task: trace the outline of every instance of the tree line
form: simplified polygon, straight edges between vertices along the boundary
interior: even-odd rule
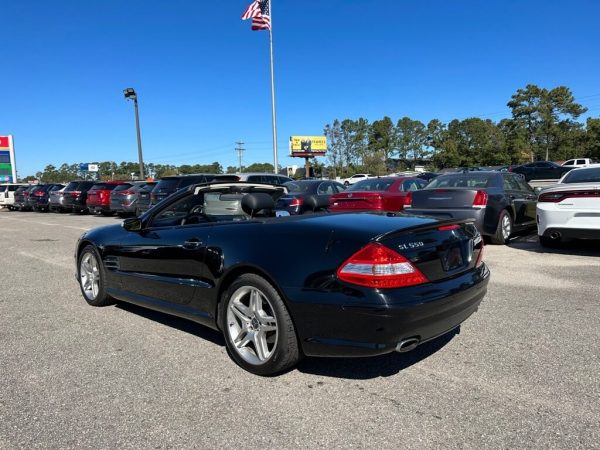
[[[74,164],[64,163],[58,167],[52,165],[48,165],[34,176],[27,176],[23,181],[39,180],[44,183],[55,182],[59,183],[77,179],[112,180],[130,180],[139,174],[139,162],[122,162],[118,164],[113,161],[91,163],[98,165],[98,172],[81,171],[78,163]],[[158,179],[165,176],[201,173],[212,173],[216,174],[237,172],[240,167],[229,166],[224,170],[220,163],[214,162],[210,164],[186,164],[178,166],[165,164],[144,163],[144,171],[149,177]],[[255,163],[241,169],[247,172],[273,172],[273,165],[268,163]]]
[[[432,118],[427,124],[404,116],[395,123],[387,116],[370,123],[365,118],[337,120],[323,128],[328,140],[327,164],[335,176],[346,176],[351,173],[364,172],[379,174],[412,168],[419,163],[434,169],[449,167],[506,165],[538,160],[564,160],[576,157],[587,157],[600,158],[600,118],[588,118],[585,124],[576,120],[588,110],[576,102],[570,90],[563,86],[547,89],[530,84],[516,92],[507,103],[513,117],[495,122],[489,119],[476,118],[455,119],[447,123]]]

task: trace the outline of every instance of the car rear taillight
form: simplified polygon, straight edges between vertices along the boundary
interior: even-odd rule
[[[474,198],[472,206],[477,208],[481,208],[486,207],[488,199],[488,193],[482,190],[478,190]]]
[[[338,268],[336,275],[340,280],[357,285],[375,288],[397,288],[411,286],[425,283],[429,281],[413,264],[400,254],[381,244],[375,243],[370,243],[353,255]]]
[[[292,207],[301,206],[304,204],[304,199],[299,197],[293,197],[289,205],[290,206]]]
[[[44,196],[44,192],[42,191],[38,191],[34,193],[34,196],[38,197],[42,197]]]
[[[69,193],[71,194],[70,195],[75,198],[79,196],[82,193],[79,191],[73,191]]]
[[[412,206],[412,192],[408,192],[404,199],[404,208],[411,208]]]
[[[541,193],[538,198],[538,202],[553,202],[557,203],[568,198],[587,198],[600,197],[600,191],[593,190],[595,191],[573,191],[553,192]]]

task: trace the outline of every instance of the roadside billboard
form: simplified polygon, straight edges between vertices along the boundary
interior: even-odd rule
[[[289,142],[290,156],[295,157],[303,157],[324,156],[327,149],[327,142],[325,136],[291,136]]]

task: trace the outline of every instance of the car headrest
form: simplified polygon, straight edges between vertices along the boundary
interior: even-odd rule
[[[244,212],[252,216],[254,216],[258,211],[263,210],[272,210],[276,204],[270,194],[258,192],[256,193],[251,193],[244,195],[241,202]]]
[[[329,197],[326,195],[309,195],[305,197],[304,202],[305,206],[306,206],[314,211],[320,209],[327,208],[329,205]]]

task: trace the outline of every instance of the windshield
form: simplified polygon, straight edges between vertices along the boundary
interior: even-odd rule
[[[450,187],[454,188],[456,187],[461,188],[484,188],[489,187],[490,177],[489,175],[484,175],[473,173],[469,173],[467,174],[443,175],[434,179],[427,185],[427,189]]]
[[[103,183],[97,183],[92,186],[90,190],[112,190],[118,185],[113,184]]]
[[[579,169],[568,172],[562,182],[563,183],[575,183],[596,182],[600,182],[600,167],[593,168]]]
[[[390,178],[374,178],[362,180],[356,183],[347,188],[346,191],[386,191],[393,184],[395,180]]]

